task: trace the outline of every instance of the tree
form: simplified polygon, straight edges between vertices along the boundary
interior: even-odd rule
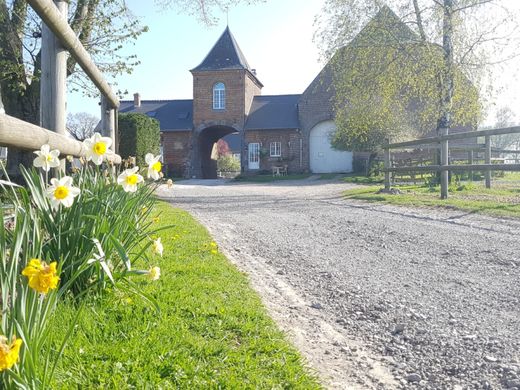
[[[69,112],[67,119],[67,130],[72,137],[79,141],[83,141],[93,135],[98,124],[100,120],[95,116],[85,112],[79,112],[81,113],[70,114]]]
[[[332,58],[334,81],[336,120],[339,128],[332,142],[337,148],[353,150],[378,150],[386,137],[395,140],[423,135],[434,130],[448,129],[456,125],[475,125],[481,120],[483,77],[490,64],[508,59],[497,55],[498,49],[511,42],[506,30],[512,30],[515,25],[511,14],[496,5],[494,0],[392,0],[388,2],[400,15],[395,14],[384,2],[377,0],[326,0],[322,15],[315,20],[318,28],[315,38],[322,46],[325,58]]]
[[[491,142],[493,147],[501,149],[509,149],[507,148],[519,149],[520,143],[520,134],[508,134],[500,136],[491,137]],[[514,113],[509,106],[504,106],[499,109],[496,113],[495,118],[495,123],[494,128],[502,128],[511,127],[515,125],[516,122]]]
[[[202,22],[207,25],[214,25],[218,20],[214,15],[215,10],[218,9],[222,11],[226,10],[241,3],[250,4],[266,0],[155,0],[155,3],[163,7],[177,8],[182,11],[195,16]]]
[[[39,124],[40,100],[41,40],[42,22],[28,5],[26,0],[0,0],[0,76],[1,96],[7,114],[34,124]],[[124,42],[135,39],[148,28],[139,25],[138,19],[134,18],[126,6],[125,0],[77,0],[69,2],[69,24],[102,71],[112,76],[129,71],[138,63],[134,55],[122,56],[118,53]],[[69,86],[73,89],[80,89],[88,95],[98,94],[91,83],[80,70],[74,59],[70,57],[67,64],[67,71],[69,78]],[[7,170],[16,178],[19,164],[30,164],[32,157],[30,153],[10,149]]]
[[[217,141],[217,155],[219,158],[221,157],[230,155],[231,153],[228,143],[225,140],[221,139]]]

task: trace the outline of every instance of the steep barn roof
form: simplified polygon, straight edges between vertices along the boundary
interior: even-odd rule
[[[298,101],[302,95],[278,95],[266,96],[260,95],[254,97],[249,115],[245,126],[245,130],[293,129],[299,129],[298,112]]]
[[[122,101],[119,110],[120,113],[128,113],[132,112],[145,114],[156,119],[160,122],[161,131],[188,131],[193,129],[193,100],[143,100],[138,108],[134,106],[134,101]]]
[[[210,51],[200,65],[199,65],[191,71],[210,71],[226,69],[242,69],[251,70],[247,61],[230,30],[227,26],[223,33]]]

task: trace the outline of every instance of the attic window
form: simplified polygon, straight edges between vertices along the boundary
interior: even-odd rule
[[[147,115],[150,117],[154,118],[156,115],[156,111],[150,111],[152,112],[147,112]]]
[[[214,85],[213,90],[213,109],[216,110],[224,110],[225,108],[225,103],[226,99],[225,92],[225,86],[223,83],[219,82]]]

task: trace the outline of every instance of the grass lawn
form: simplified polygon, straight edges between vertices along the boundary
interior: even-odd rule
[[[162,277],[153,283],[144,276],[135,277],[141,291],[155,298],[160,307],[160,313],[138,297],[115,290],[84,307],[57,371],[55,388],[152,389],[228,389],[243,388],[254,389],[293,388],[316,389],[320,387],[317,380],[304,365],[300,356],[276,327],[265,311],[258,296],[252,290],[245,275],[240,272],[219,252],[211,246],[212,240],[207,231],[188,214],[161,202],[156,211],[158,226],[176,225],[160,232],[160,236],[164,245],[164,258],[155,257],[156,263],[145,266],[160,265]],[[72,305],[63,304],[58,309],[54,329],[57,334],[63,334],[76,312]]]
[[[351,190],[345,192],[346,198],[408,206],[422,206],[456,208],[467,211],[499,216],[520,217],[520,184],[514,181],[520,180],[520,175],[516,173],[506,174],[504,178],[493,178],[491,189],[486,189],[482,182],[464,183],[458,186],[454,185],[450,186],[448,199],[441,201],[439,187],[429,187],[425,185],[397,185],[393,188],[398,188],[402,193],[397,195],[381,193],[377,193],[383,185],[363,181],[361,177],[358,182],[349,177],[349,182],[368,184],[368,186]]]
[[[311,174],[291,174],[283,176],[272,176],[272,174],[260,174],[258,175],[244,176],[242,175],[238,176],[233,180],[243,182],[255,182],[262,183],[279,181],[292,180],[299,180],[308,178]]]

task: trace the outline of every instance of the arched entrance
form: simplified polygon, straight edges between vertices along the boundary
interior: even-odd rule
[[[220,139],[229,134],[238,133],[237,129],[227,126],[217,125],[215,126],[211,126],[204,129],[198,134],[198,148],[201,171],[201,177],[204,179],[217,179],[217,160],[212,154],[215,143]]]

